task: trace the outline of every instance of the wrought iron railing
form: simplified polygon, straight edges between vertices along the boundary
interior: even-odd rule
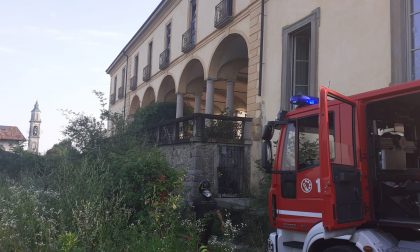
[[[118,99],[122,99],[124,96],[124,87],[122,86],[118,88]]]
[[[170,50],[171,49],[167,48],[160,54],[159,61],[159,67],[161,70],[165,69],[169,66]]]
[[[253,118],[233,117],[195,113],[191,116],[180,118],[157,126],[149,129],[149,141],[159,145],[164,145],[191,142],[204,142],[227,143],[243,144],[245,141],[250,139],[250,125]]]
[[[137,76],[133,76],[132,78],[131,76],[130,83],[130,90],[133,91],[137,89]]]
[[[195,46],[195,29],[191,27],[182,35],[182,52],[186,53],[192,50]]]
[[[116,95],[115,94],[111,94],[110,97],[110,101],[111,105],[115,104],[116,100]]]
[[[231,21],[232,17],[232,0],[223,0],[218,4],[217,4],[215,8],[215,12],[214,27],[219,28],[221,28]]]
[[[149,81],[151,77],[151,65],[149,64],[143,68],[143,81]]]

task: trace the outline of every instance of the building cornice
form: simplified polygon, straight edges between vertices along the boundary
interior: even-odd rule
[[[118,63],[123,58],[126,53],[137,41],[146,31],[156,18],[162,13],[165,8],[171,1],[172,0],[162,0],[152,13],[143,24],[135,34],[121,51],[111,64],[106,70],[107,75],[108,73],[109,75],[111,71]]]

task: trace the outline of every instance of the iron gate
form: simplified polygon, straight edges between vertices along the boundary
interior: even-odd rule
[[[217,168],[218,178],[218,191],[221,197],[234,197],[243,196],[246,192],[247,189],[244,153],[244,147],[239,146],[235,146],[221,145],[219,148],[219,164]]]

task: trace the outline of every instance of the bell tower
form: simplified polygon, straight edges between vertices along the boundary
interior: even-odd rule
[[[39,108],[38,101],[37,101],[34,106],[33,110],[31,112],[30,127],[29,131],[28,144],[28,151],[33,153],[38,154],[39,145],[40,131],[40,127],[41,121],[40,114],[41,112]]]

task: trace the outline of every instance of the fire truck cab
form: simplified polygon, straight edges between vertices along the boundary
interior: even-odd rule
[[[296,109],[280,113],[276,120],[268,122],[264,129],[262,149],[262,166],[273,175],[268,197],[268,206],[270,222],[276,228],[276,232],[271,233],[268,242],[268,251],[309,251],[313,252],[356,251],[420,251],[420,80],[347,97],[326,87],[321,87],[319,98],[304,96],[291,97],[291,102]],[[272,148],[274,142],[276,149]]]

